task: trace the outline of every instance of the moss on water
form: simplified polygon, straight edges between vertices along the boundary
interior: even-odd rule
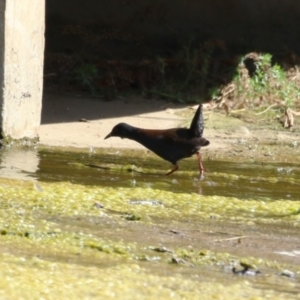
[[[292,222],[295,226],[299,227],[299,201],[261,201],[251,200],[245,201],[228,197],[205,197],[197,194],[175,193],[149,188],[115,188],[92,186],[88,187],[67,182],[55,183],[39,183],[39,190],[34,182],[0,179],[1,210],[0,221],[2,254],[1,260],[2,280],[0,286],[0,296],[8,295],[12,299],[35,299],[40,298],[49,299],[66,298],[70,299],[93,298],[104,298],[130,299],[134,298],[155,299],[196,299],[205,292],[206,299],[263,299],[267,296],[285,299],[286,293],[281,294],[271,288],[276,279],[262,280],[266,286],[264,290],[257,289],[254,282],[250,283],[246,280],[225,275],[219,275],[218,284],[203,270],[203,266],[229,266],[238,263],[239,258],[226,253],[218,253],[185,248],[179,248],[171,253],[153,253],[144,245],[147,241],[142,242],[137,238],[137,242],[126,242],[126,227],[129,221],[123,216],[128,214],[141,216],[136,222],[150,225],[156,222],[160,224],[174,222],[179,219],[208,219],[213,214],[228,219],[241,222]],[[91,230],[72,225],[72,220],[96,218],[101,225]],[[189,276],[184,275],[186,271],[173,274],[172,269],[177,267],[169,264],[174,255],[187,263],[179,268],[194,269]],[[248,258],[251,263],[279,270],[282,266],[266,261]],[[124,231],[124,241],[114,239],[114,231]],[[148,205],[133,205],[130,201],[138,199],[142,204],[145,200]],[[110,230],[111,234],[101,237],[101,230]],[[157,270],[158,265],[165,270],[163,274]],[[100,203],[105,207],[99,209],[94,203]],[[60,218],[69,218],[61,223]]]
[[[255,228],[275,231],[279,228],[288,228],[288,234],[296,240],[300,225],[300,202],[295,193],[291,201],[286,197],[256,197],[252,191],[242,197],[232,196],[233,192],[226,184],[235,184],[234,188],[247,189],[240,183],[254,183],[262,189],[288,186],[288,193],[299,185],[298,173],[291,172],[277,177],[267,169],[268,176],[231,172],[237,166],[227,164],[228,175],[217,170],[207,175],[207,180],[199,182],[193,179],[195,171],[182,171],[172,177],[161,177],[162,169],[155,173],[152,163],[142,170],[124,165],[120,168],[116,166],[108,170],[87,167],[87,163],[81,154],[68,163],[58,155],[55,164],[46,152],[49,161],[41,159],[37,180],[31,181],[0,179],[0,265],[2,272],[0,287],[0,298],[15,299],[215,299],[297,299],[300,269],[299,264],[290,264],[246,252],[233,253],[243,241],[221,248],[227,238],[228,228],[237,227],[234,235],[244,235],[243,229],[248,228],[247,234],[256,235]],[[234,275],[231,268],[242,263],[258,266],[263,274],[253,278]],[[295,279],[283,278],[278,275],[282,269],[290,269],[297,275]],[[224,191],[223,195],[208,193],[217,188]],[[204,235],[208,237],[205,246],[200,238]],[[251,237],[244,240],[250,244],[256,241]],[[263,249],[264,245],[259,244],[256,248]]]
[[[249,199],[245,200],[232,197],[212,196],[205,196],[197,194],[176,193],[150,188],[142,188],[138,187],[130,188],[115,188],[91,186],[84,186],[67,182],[55,183],[38,183],[42,191],[36,190],[33,182],[23,182],[1,179],[0,192],[2,212],[7,217],[0,219],[0,224],[4,230],[10,223],[11,218],[16,227],[27,229],[25,220],[33,220],[35,214],[78,216],[82,215],[97,216],[102,213],[115,212],[121,214],[130,214],[138,216],[143,222],[153,217],[157,218],[182,219],[187,218],[191,220],[201,218],[209,218],[213,215],[221,215],[223,219],[247,222],[247,221],[271,223],[293,222],[294,226],[300,226],[300,201],[280,200],[273,200],[266,198],[262,200]],[[136,200],[151,200],[159,202],[161,206],[149,205],[131,205],[129,201]],[[99,211],[95,203],[103,204],[104,209]]]
[[[246,280],[241,279],[238,283],[229,284],[225,286],[223,283],[215,282],[199,281],[199,277],[196,275],[189,279],[178,274],[174,274],[171,276],[162,276],[155,274],[149,274],[147,269],[137,264],[121,264],[107,268],[99,268],[91,266],[80,266],[73,264],[54,262],[49,262],[34,258],[29,259],[21,258],[17,258],[10,255],[1,255],[1,260],[0,265],[2,272],[2,278],[0,284],[0,298],[5,299],[99,299],[257,299],[264,299],[268,298],[277,299],[286,299],[286,293],[282,292],[275,292],[269,289],[258,289]]]

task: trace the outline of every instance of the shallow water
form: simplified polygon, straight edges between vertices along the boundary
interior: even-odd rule
[[[151,156],[132,157],[129,152],[108,153],[108,151],[100,150],[96,153],[89,153],[59,152],[42,150],[34,153],[26,151],[25,159],[31,163],[35,160],[36,166],[31,166],[24,170],[24,166],[20,165],[17,170],[27,176],[39,180],[52,182],[67,181],[77,184],[124,187],[150,187],[180,193],[198,193],[204,195],[210,195],[230,197],[236,197],[241,199],[260,198],[299,200],[300,174],[300,165],[289,163],[245,163],[229,161],[204,161],[206,170],[205,180],[199,182],[196,159],[191,158],[179,163],[180,170],[170,176],[163,175],[171,167],[169,163]],[[4,176],[13,171],[6,169]],[[23,153],[18,161],[24,161]],[[13,161],[17,162],[14,154]]]
[[[0,175],[0,221],[1,255],[0,266],[4,273],[0,291],[2,299],[56,299],[60,297],[72,299],[138,299],[299,299],[300,269],[299,237],[300,217],[300,168],[298,164],[248,163],[203,160],[208,171],[203,181],[197,179],[197,161],[193,158],[180,162],[180,170],[170,176],[163,175],[171,165],[143,151],[118,151],[91,149],[85,152],[50,149],[39,149],[31,150],[10,149],[2,151]],[[254,266],[261,272],[255,276],[237,275],[231,271],[234,266],[241,269],[239,262],[246,262]],[[294,278],[278,275],[286,268],[294,273]]]

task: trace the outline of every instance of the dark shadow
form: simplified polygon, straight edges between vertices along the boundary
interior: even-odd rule
[[[204,1],[187,1],[184,6],[180,1],[167,0],[163,1],[130,1],[116,0],[108,2],[93,0],[82,1],[76,0],[46,0],[46,36],[44,90],[42,124],[78,121],[83,118],[89,120],[138,114],[161,110],[166,102],[181,103],[204,102],[211,98],[212,93],[232,81],[241,58],[252,51],[272,53],[274,63],[286,67],[299,64],[300,60],[295,53],[300,53],[299,27],[300,7],[299,1],[294,0],[283,2],[269,0],[260,5],[254,1],[231,1],[229,6],[224,0]],[[122,104],[122,109],[118,109],[118,105],[127,101],[136,103],[127,95],[137,95],[136,98],[144,99],[142,103],[134,104],[134,110]],[[251,77],[255,72],[255,62],[249,58],[243,61]],[[150,99],[165,99],[161,102]],[[122,96],[125,101],[117,100]],[[76,95],[92,95],[82,97]]]
[[[107,102],[97,98],[85,97],[67,96],[49,93],[46,93],[43,98],[42,116],[41,123],[42,124],[88,121],[127,116],[143,114],[155,111],[165,110],[166,108],[179,107],[185,107],[188,105],[169,103],[163,100],[156,100],[142,99],[142,97],[136,97],[130,100],[121,100],[117,99],[112,101]]]

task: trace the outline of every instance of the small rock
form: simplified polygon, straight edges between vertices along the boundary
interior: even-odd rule
[[[173,251],[168,249],[165,247],[160,247],[162,248],[158,247],[153,247],[155,248],[151,247],[150,249],[157,252],[163,253],[167,252],[169,253],[173,253]]]
[[[235,132],[242,134],[245,136],[251,136],[251,133],[247,127],[243,126],[240,126],[236,128]]]
[[[104,205],[98,202],[94,203],[94,206],[99,209],[102,208],[104,208]]]
[[[128,213],[123,216],[126,220],[131,221],[137,221],[141,220],[141,217],[139,215],[129,214]]]
[[[194,264],[190,263],[187,261],[181,258],[176,257],[172,257],[171,262],[173,264],[183,264],[187,265],[191,267],[194,267]]]
[[[81,118],[77,121],[82,122],[91,122],[89,121],[88,120],[84,118]]]
[[[294,278],[295,276],[294,272],[293,272],[289,270],[286,269],[284,270],[279,274],[282,276],[291,277],[289,278]]]
[[[252,265],[245,262],[240,262],[240,266],[244,269],[238,270],[234,267],[233,266],[232,271],[234,274],[241,275],[251,276],[255,276],[261,273],[259,270],[257,270],[255,265]]]

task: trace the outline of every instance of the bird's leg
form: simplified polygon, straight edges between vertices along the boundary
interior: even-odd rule
[[[196,152],[196,154],[198,158],[198,163],[200,174],[199,173],[199,178],[200,180],[204,178],[204,171],[206,171],[203,166],[202,161],[202,157],[200,153],[198,152]]]
[[[166,173],[166,175],[169,175],[173,173],[177,170],[179,169],[177,168],[179,168],[177,164],[174,165],[172,170]]]

